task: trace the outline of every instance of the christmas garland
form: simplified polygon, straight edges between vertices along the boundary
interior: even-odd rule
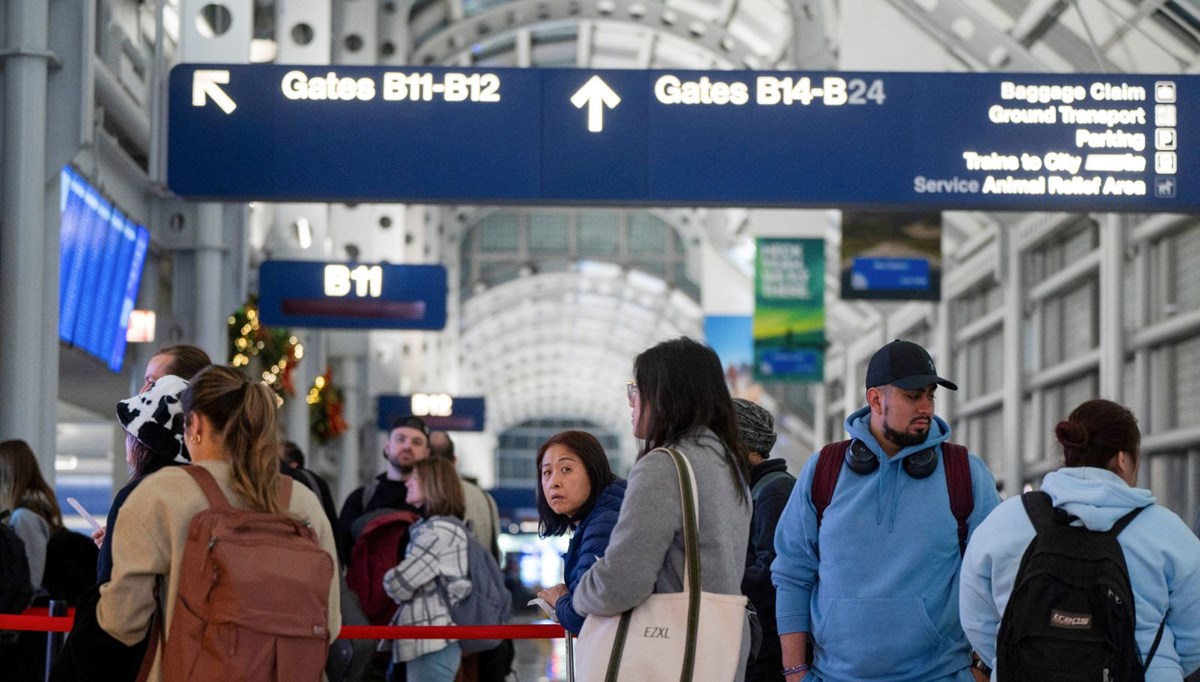
[[[331,368],[327,366],[323,375],[316,378],[313,386],[309,391],[305,401],[309,404],[310,430],[313,437],[322,445],[338,437],[349,428],[343,416],[343,392],[334,385]]]
[[[259,378],[276,392],[281,401],[287,397],[296,395],[292,377],[296,365],[303,356],[303,348],[297,337],[284,328],[270,328],[260,324],[256,296],[251,295],[243,305],[227,319],[230,363],[233,367],[239,368],[251,378]]]

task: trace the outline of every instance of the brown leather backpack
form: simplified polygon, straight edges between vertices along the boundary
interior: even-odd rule
[[[334,569],[333,558],[320,547],[312,527],[293,516],[232,508],[213,476],[201,466],[183,467],[198,482],[211,507],[196,514],[189,524],[174,610],[163,653],[162,676],[164,680],[321,680],[328,652],[328,597]],[[293,479],[280,477],[281,506],[288,508]]]

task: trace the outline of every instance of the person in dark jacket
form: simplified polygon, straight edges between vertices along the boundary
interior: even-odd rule
[[[611,532],[617,522],[627,483],[612,473],[607,456],[598,440],[588,432],[568,430],[551,437],[539,448],[536,459],[540,482],[536,490],[537,505],[540,518],[540,536],[545,537],[564,534],[569,529],[575,531],[564,556],[564,582],[541,590],[538,595],[554,608],[557,620],[569,632],[578,635],[586,618],[572,607],[571,594],[584,574],[607,549]]]
[[[279,448],[281,463],[281,472],[299,482],[313,491],[321,502],[322,507],[333,528],[338,528],[337,512],[334,500],[329,486],[325,479],[315,472],[305,467],[305,456],[298,444],[292,441],[281,441]]]
[[[766,409],[752,402],[739,398],[733,400],[736,415],[739,439],[749,452],[753,506],[750,537],[746,559],[746,570],[742,580],[742,592],[749,598],[757,613],[763,636],[758,654],[747,666],[746,680],[764,681],[775,680],[782,682],[782,655],[775,618],[775,589],[772,583],[770,568],[775,558],[774,537],[777,524],[791,494],[796,479],[787,472],[787,463],[781,459],[769,457],[776,440],[773,417]]]
[[[92,535],[101,546],[97,562],[97,581],[95,587],[83,593],[79,600],[71,633],[53,668],[51,679],[57,682],[83,682],[92,680],[133,679],[136,675],[145,652],[149,636],[134,645],[125,645],[102,630],[97,621],[96,611],[100,586],[111,581],[114,564],[112,548],[117,520],[127,498],[151,474],[165,468],[190,463],[190,455],[184,443],[184,417],[180,399],[190,382],[175,375],[160,375],[153,378],[142,392],[117,404],[116,415],[126,433],[126,457],[131,479],[116,495],[110,508],[106,529]]]
[[[337,534],[340,562],[344,565],[349,566],[354,543],[361,531],[362,524],[356,529],[356,522],[373,512],[383,509],[419,511],[406,502],[407,490],[405,482],[411,473],[415,461],[426,459],[432,454],[429,445],[430,428],[421,418],[411,416],[398,418],[392,422],[382,453],[386,463],[386,470],[362,487],[356,489],[347,496],[338,515],[338,525],[334,527]]]

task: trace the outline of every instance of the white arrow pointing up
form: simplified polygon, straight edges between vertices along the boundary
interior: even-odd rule
[[[588,130],[595,133],[603,131],[603,113],[604,107],[615,108],[621,101],[620,97],[598,76],[592,76],[571,98],[571,103],[577,108],[588,107]]]
[[[206,105],[206,97],[212,99],[222,110],[226,114],[230,114],[236,109],[237,105],[227,93],[220,88],[220,84],[228,84],[230,80],[230,72],[226,70],[196,70],[193,75],[193,91],[192,100],[193,106],[202,107]]]

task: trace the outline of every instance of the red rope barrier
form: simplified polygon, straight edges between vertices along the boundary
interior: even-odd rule
[[[343,626],[338,639],[555,639],[564,637],[564,629],[558,624],[524,624],[523,625],[465,626]],[[46,615],[47,609],[29,609],[22,615],[0,615],[0,630],[11,630],[53,632],[70,632],[74,618],[73,609],[67,616],[53,617]]]
[[[0,615],[0,630],[36,631],[47,632],[69,632],[73,623],[73,617],[67,616],[56,617],[32,615]]]
[[[343,626],[338,639],[552,639],[564,637],[564,629],[558,624],[526,624],[525,625],[447,626]]]

